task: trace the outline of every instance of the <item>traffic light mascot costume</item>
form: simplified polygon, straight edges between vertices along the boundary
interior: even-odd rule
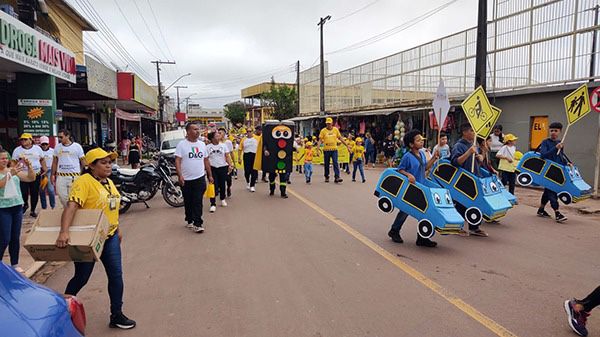
[[[286,189],[288,178],[293,169],[293,163],[294,123],[290,121],[267,120],[263,126],[263,133],[258,145],[258,148],[254,164],[254,169],[269,173],[268,174],[270,189],[270,195],[274,195],[276,184],[275,179],[279,174],[279,185],[282,198],[287,198]]]

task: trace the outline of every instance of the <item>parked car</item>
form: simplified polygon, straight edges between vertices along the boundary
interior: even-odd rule
[[[507,211],[513,207],[501,190],[502,184],[498,182],[497,178],[489,176],[485,177],[479,177],[468,171],[453,165],[447,160],[439,160],[432,168],[430,178],[449,190],[451,196],[456,203],[461,205],[466,209],[465,214],[465,219],[470,225],[479,225],[483,220],[490,221],[496,220],[506,215]]]
[[[584,181],[577,167],[573,167],[549,160],[542,159],[540,154],[534,151],[531,151],[524,154],[523,158],[519,161],[517,168],[520,172],[517,178],[517,182],[522,186],[540,186],[557,193],[558,199],[565,204],[575,203],[591,197],[592,190],[591,186]]]
[[[0,261],[0,335],[5,336],[34,337],[80,337],[84,334],[86,322],[84,307],[75,297],[64,297],[56,292],[29,280],[9,266]]]
[[[480,170],[483,176],[487,177],[491,177],[492,179],[500,189],[502,193],[511,204],[513,206],[517,205],[518,204],[518,200],[516,196],[510,193],[498,178],[498,176],[494,174],[492,174],[486,170],[482,168]]]
[[[388,168],[381,174],[374,193],[378,200],[378,206],[381,211],[388,213],[392,212],[396,208],[406,213],[419,221],[418,226],[418,234],[424,238],[431,238],[437,232],[441,234],[457,234],[462,229],[464,221],[455,208],[451,197],[448,191],[431,181],[427,181],[426,184],[416,183],[410,183],[407,177],[393,168]]]

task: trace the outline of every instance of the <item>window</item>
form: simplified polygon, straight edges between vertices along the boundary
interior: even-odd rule
[[[404,181],[400,177],[392,175],[390,175],[384,179],[380,186],[382,190],[383,190],[391,195],[395,197],[397,197]]]
[[[554,164],[550,164],[544,176],[548,179],[562,186],[565,182],[565,177],[561,168],[558,166]]]
[[[434,172],[434,175],[439,178],[445,182],[449,184],[452,180],[458,169],[455,167],[451,165],[447,164],[440,164],[436,169]]]
[[[537,157],[533,157],[528,159],[522,164],[522,167],[533,172],[537,174],[540,174],[544,166],[545,162],[546,161],[542,159]]]
[[[403,201],[410,205],[414,207],[423,213],[427,210],[428,205],[427,200],[424,193],[422,189],[411,183],[406,190],[403,197]]]
[[[474,179],[465,173],[461,173],[454,186],[457,190],[464,194],[469,198],[473,200],[477,197],[477,187]]]

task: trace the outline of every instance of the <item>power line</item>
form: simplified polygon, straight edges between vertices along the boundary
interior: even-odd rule
[[[160,59],[154,53],[150,51],[148,47],[146,46],[141,37],[137,34],[135,30],[127,18],[127,17],[124,13],[117,0],[113,0],[114,4],[116,5],[118,9],[125,21],[127,25],[138,41],[141,45],[153,58],[158,59]]]
[[[438,13],[453,4],[460,0],[452,0],[421,15],[393,28],[369,38],[352,44],[348,46],[335,50],[331,52],[327,53],[328,55],[340,53],[355,50],[369,45],[387,38],[391,36],[401,32],[417,24]]]
[[[332,23],[335,22],[341,21],[358,13],[370,7],[376,3],[380,1],[381,0],[375,0],[358,9],[331,21]]]
[[[166,47],[167,51],[169,55],[169,59],[175,59],[171,50],[169,46],[168,42],[163,33],[163,31],[159,22],[156,16],[155,12],[151,3],[149,0],[146,0],[147,3],[150,10],[156,26],[158,30],[165,47]],[[180,72],[177,64],[175,64],[175,68],[178,74]]]
[[[267,71],[264,71],[260,73],[255,74],[237,78],[233,78],[224,80],[201,82],[194,84],[187,84],[190,85],[211,85],[220,84],[237,83],[250,81],[254,79],[261,78],[268,76],[291,73],[291,72],[295,72],[295,64],[291,64],[286,66]]]
[[[136,0],[132,0],[138,13],[142,19],[143,22],[148,32],[158,49],[164,57],[168,59],[169,58],[167,54],[163,51],[160,45],[157,41],[148,24],[138,5]]]

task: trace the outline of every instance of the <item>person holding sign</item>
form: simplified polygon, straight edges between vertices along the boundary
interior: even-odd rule
[[[552,122],[549,127],[550,137],[544,140],[539,147],[540,154],[543,159],[550,160],[565,165],[573,166],[564,153],[564,146],[560,138],[563,126],[560,122]],[[545,210],[545,205],[549,202],[555,213],[555,220],[560,223],[567,221],[568,218],[559,212],[559,206],[557,193],[546,188],[545,187],[541,200],[540,206],[537,212],[537,216],[545,218],[550,218],[550,215]]]

